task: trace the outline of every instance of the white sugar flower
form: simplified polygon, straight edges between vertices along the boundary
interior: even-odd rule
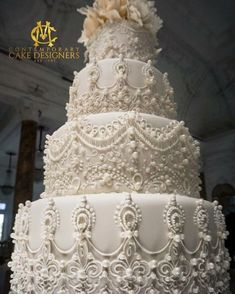
[[[157,11],[154,5],[154,1],[140,0],[96,0],[93,5],[93,7],[88,7],[79,9],[77,10],[82,14],[87,16],[84,22],[82,35],[78,42],[86,44],[99,27],[100,27],[106,22],[112,22],[123,19],[132,21],[143,27],[154,35],[161,28],[162,24],[161,19],[157,16],[156,11]]]

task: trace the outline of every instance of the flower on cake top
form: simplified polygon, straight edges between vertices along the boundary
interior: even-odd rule
[[[86,15],[85,21],[84,22],[82,34],[79,40],[79,42],[86,44],[93,35],[97,29],[103,25],[107,22],[112,22],[123,19],[135,22],[140,26],[146,28],[151,34],[155,35],[162,25],[162,21],[156,14],[157,10],[154,6],[154,1],[140,0],[95,0],[95,1],[92,7],[88,6],[83,8],[78,9],[79,13]]]

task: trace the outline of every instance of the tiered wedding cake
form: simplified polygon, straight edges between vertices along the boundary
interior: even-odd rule
[[[133,294],[182,293],[227,293],[229,285],[229,257],[224,245],[226,235],[224,218],[219,205],[199,199],[198,159],[199,155],[198,143],[193,140],[183,122],[175,120],[175,105],[172,100],[173,92],[166,75],[159,72],[151,62],[157,55],[155,34],[162,24],[151,2],[140,0],[97,0],[93,7],[79,10],[86,15],[82,39],[85,43],[90,61],[84,69],[76,73],[70,92],[70,100],[67,106],[68,122],[47,139],[45,151],[45,191],[40,200],[20,206],[14,229],[15,248],[10,265],[12,270],[11,293],[81,293],[112,294],[123,293]]]

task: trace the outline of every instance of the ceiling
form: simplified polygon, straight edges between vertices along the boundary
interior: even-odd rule
[[[39,109],[42,113],[38,123],[46,126],[46,132],[51,133],[66,121],[66,116],[64,108],[69,96],[68,90],[73,78],[73,70],[79,71],[84,67],[83,56],[84,50],[82,44],[76,44],[82,29],[83,17],[76,12],[76,8],[81,7],[93,1],[69,0],[1,0],[0,21],[0,163],[0,186],[4,181],[4,176],[8,162],[7,151],[18,152],[18,148],[22,108],[29,107],[34,109],[36,117]],[[203,140],[223,134],[233,132],[235,128],[235,34],[235,2],[231,0],[196,0],[157,0],[156,4],[159,16],[164,20],[164,26],[159,33],[159,43],[163,50],[156,63],[157,67],[163,72],[168,72],[170,81],[175,90],[175,99],[178,105],[178,116],[180,120],[184,120],[195,138]],[[37,64],[31,60],[11,60],[8,56],[9,47],[21,47],[32,46],[30,32],[35,25],[36,21],[49,19],[58,32],[57,45],[65,47],[78,46],[81,57],[77,60],[63,60],[52,63]],[[35,183],[35,194],[38,194],[42,187],[41,183]],[[36,166],[41,164],[41,157],[38,153]],[[13,159],[13,169],[16,165],[17,155]]]

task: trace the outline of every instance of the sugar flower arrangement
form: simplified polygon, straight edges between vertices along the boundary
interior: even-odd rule
[[[132,21],[143,27],[151,33],[155,35],[162,25],[162,21],[156,14],[157,10],[154,6],[154,1],[140,0],[95,0],[95,1],[92,7],[87,6],[83,8],[77,9],[80,13],[86,16],[83,27],[82,35],[78,41],[86,45],[97,29],[103,25],[107,22],[112,22],[123,19]]]

